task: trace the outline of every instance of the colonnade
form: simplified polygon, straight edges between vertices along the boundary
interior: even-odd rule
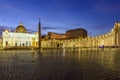
[[[54,39],[50,40],[44,40],[43,39],[42,44],[43,49],[44,47],[53,48],[57,48],[58,46],[56,45],[59,45],[59,47],[64,47],[62,46],[67,47],[90,47],[88,48],[97,47],[106,47],[107,48],[120,47],[120,23],[118,22],[116,22],[113,29],[109,32],[104,34],[92,37],[89,36],[85,38],[70,39],[58,40]]]

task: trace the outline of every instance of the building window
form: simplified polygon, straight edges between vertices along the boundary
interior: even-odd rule
[[[6,41],[6,46],[8,46],[8,41]]]
[[[26,40],[26,46],[28,46],[28,42]]]
[[[17,46],[17,42],[16,41],[15,46]]]
[[[24,42],[23,45],[24,47]]]
[[[31,46],[31,42],[29,42],[29,46]]]

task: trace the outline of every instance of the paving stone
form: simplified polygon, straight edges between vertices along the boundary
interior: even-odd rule
[[[42,54],[40,54],[36,52],[33,55],[31,51],[0,51],[0,80],[120,80],[120,50],[116,50],[106,51],[108,50],[102,51],[98,50],[96,51],[86,50],[88,51],[77,49],[73,52],[73,50],[69,49],[62,50],[62,49],[57,50],[53,49],[55,50],[43,50]]]

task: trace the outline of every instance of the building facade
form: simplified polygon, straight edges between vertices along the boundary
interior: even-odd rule
[[[76,47],[80,48],[83,47],[87,48],[85,47],[96,48],[101,47],[103,46],[108,48],[115,47],[120,47],[120,22],[115,22],[113,29],[109,32],[104,34],[92,37],[88,36],[84,35],[86,36],[78,37],[75,36],[74,38],[69,37],[71,38],[69,39],[63,39],[68,37],[66,36],[65,38],[65,35],[61,37],[59,34],[51,33],[50,34],[54,35],[49,37],[51,38],[49,39],[40,39],[42,40],[41,43],[41,47],[44,48],[57,48],[59,44],[59,46],[60,48],[64,46],[64,47],[68,48],[69,47]],[[38,47],[38,33],[32,34],[27,32],[24,26],[23,27],[21,22],[20,24],[16,29],[14,32],[12,32],[8,30],[3,31],[2,36],[2,45],[3,47],[20,46],[31,46]],[[73,33],[74,32],[68,31],[69,32]],[[74,35],[78,35],[76,34],[78,33],[74,34]],[[87,33],[86,31],[85,33]]]
[[[23,23],[20,23],[20,24],[16,29],[14,32],[9,31],[11,30],[6,30],[2,32],[2,46],[4,47],[19,46],[30,46],[37,47],[38,45],[38,33],[32,34],[27,32],[26,28],[21,24]]]
[[[61,34],[50,32],[48,32],[47,37],[48,35],[48,39],[66,39],[66,34]]]
[[[84,38],[87,37],[87,31],[86,30],[82,28],[77,28],[79,29],[75,29],[66,31],[66,38],[69,39]]]
[[[2,47],[2,39],[0,37],[0,50]]]
[[[104,46],[105,47],[109,48],[116,47],[120,47],[120,23],[119,22],[115,22],[113,29],[109,32],[102,35],[100,35],[92,37],[86,36],[88,37],[82,38],[76,38],[72,39],[58,40],[54,40],[56,39],[52,40],[44,41],[41,42],[45,44],[41,47],[51,47],[56,48],[58,43],[61,47],[63,46],[67,48],[68,47],[79,47],[77,48],[84,47],[89,47],[93,48],[96,47],[96,48]]]

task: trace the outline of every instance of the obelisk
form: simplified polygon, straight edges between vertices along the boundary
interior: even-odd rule
[[[39,18],[38,29],[38,45],[39,53],[41,53],[41,25],[40,20]]]

